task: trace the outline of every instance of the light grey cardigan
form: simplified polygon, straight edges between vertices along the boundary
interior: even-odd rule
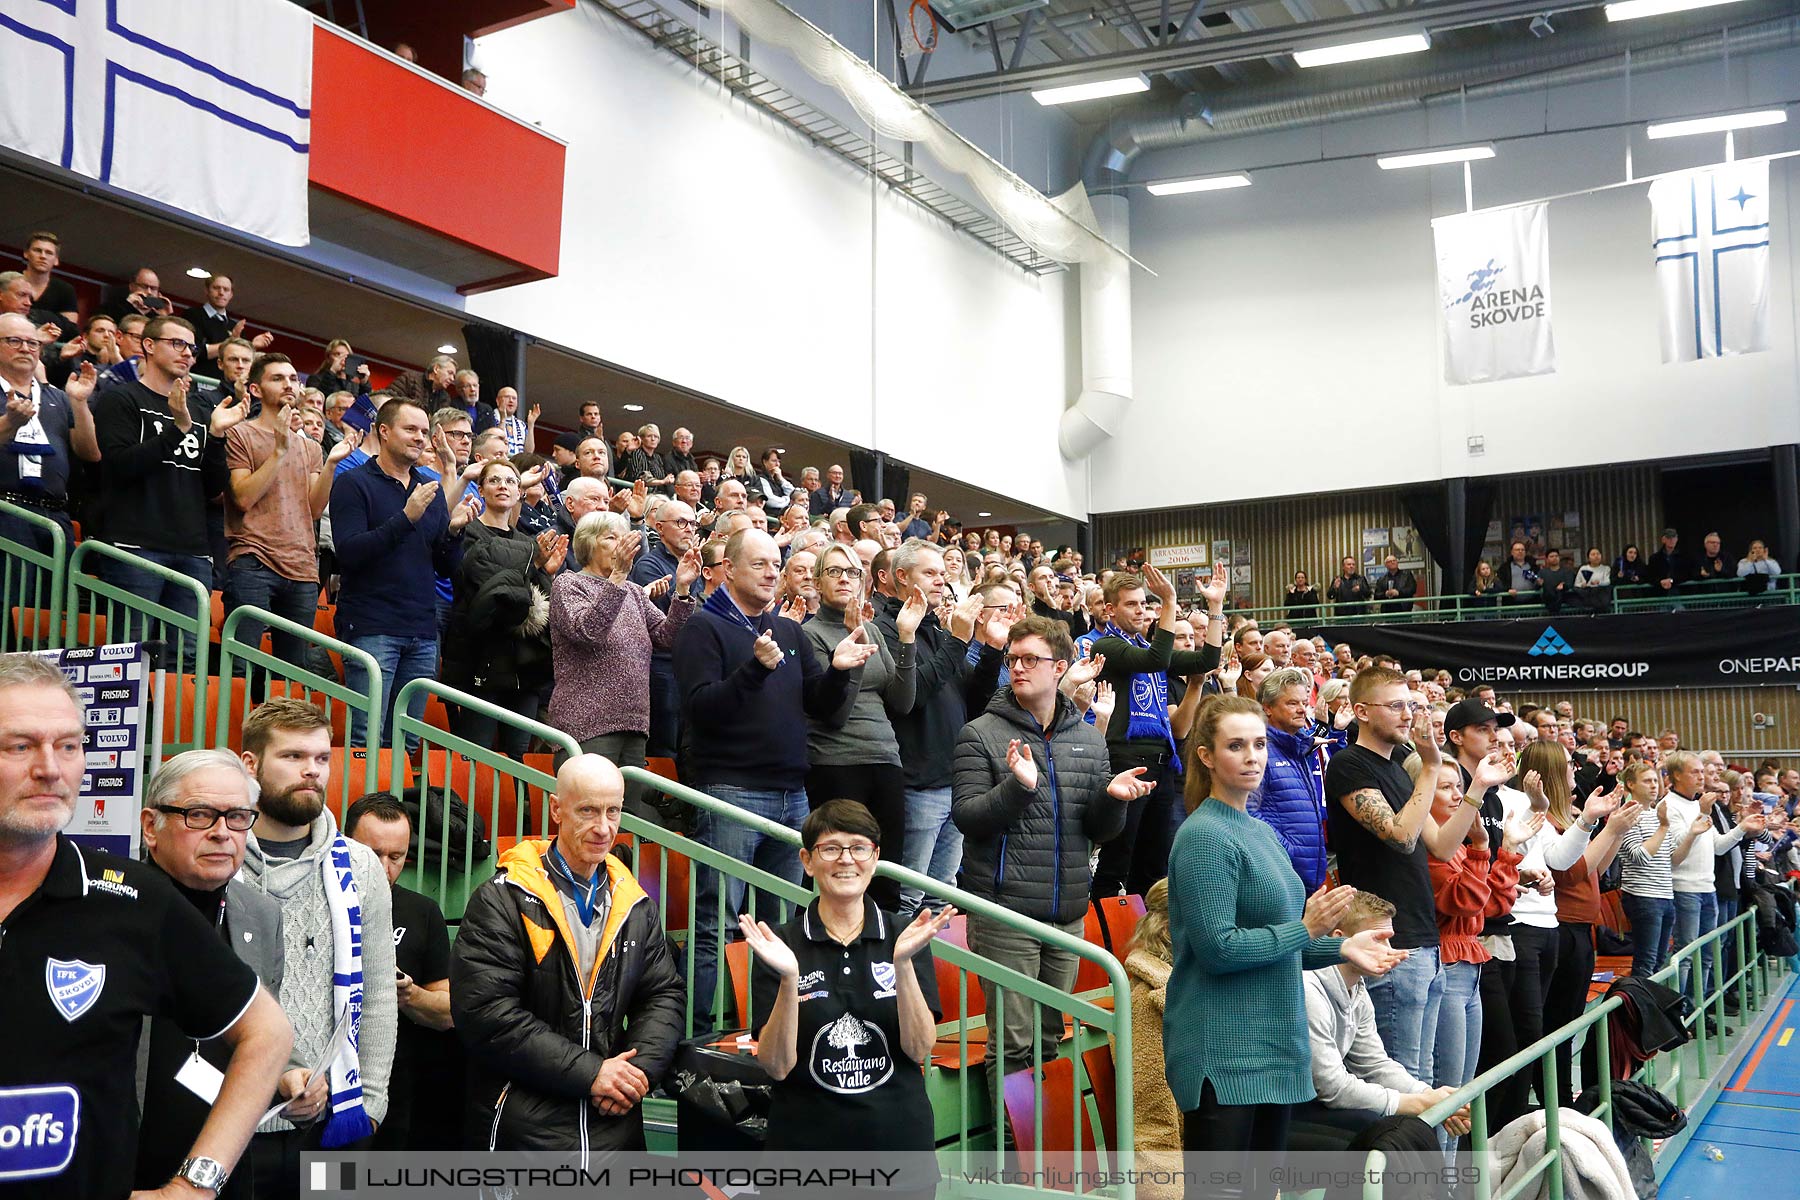
[[[911,712],[916,695],[915,644],[898,644],[896,656],[870,624],[869,632],[878,649],[852,677],[849,705],[830,719],[807,718],[809,760],[813,765],[848,766],[875,764],[901,765],[900,752],[890,718]],[[836,647],[848,634],[841,611],[822,603],[818,612],[804,623],[801,630],[824,662],[828,664]]]

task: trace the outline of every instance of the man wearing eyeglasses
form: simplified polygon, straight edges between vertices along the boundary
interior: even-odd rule
[[[168,760],[148,782],[141,818],[143,842],[150,866],[163,874],[258,978],[271,995],[279,995],[284,965],[281,908],[274,900],[235,877],[245,856],[248,833],[257,816],[257,790],[240,758],[225,749],[187,751]],[[149,1036],[140,1042],[138,1076],[143,1102],[135,1185],[148,1191],[163,1186],[179,1169],[184,1147],[191,1145],[210,1109],[208,1101],[180,1081],[205,1071],[200,1062],[222,1071],[230,1062],[230,1049],[219,1040],[196,1042],[168,1019],[157,1018],[149,1023]],[[230,1178],[220,1196],[248,1195],[248,1173]]]
[[[36,376],[42,344],[29,319],[15,314],[0,315],[0,499],[49,519],[63,528],[66,549],[74,545],[73,528],[67,514],[69,483],[75,456],[92,463],[100,457],[89,401],[98,378],[91,363],[71,374],[66,391],[41,383]],[[51,550],[51,534],[40,526],[9,514],[0,514],[0,536],[47,553]],[[55,600],[40,593],[35,568],[28,567],[13,584],[16,594],[5,598],[8,609],[19,604],[31,609],[54,607]]]
[[[1393,947],[1410,951],[1408,958],[1387,975],[1369,981],[1378,1030],[1389,1055],[1419,1079],[1433,1078],[1434,1044],[1445,981],[1439,955],[1439,936],[1428,860],[1450,861],[1481,812],[1482,796],[1468,796],[1448,821],[1440,825],[1431,813],[1441,753],[1432,736],[1428,704],[1416,702],[1405,677],[1392,669],[1374,665],[1357,673],[1349,692],[1357,724],[1356,740],[1331,758],[1325,777],[1328,842],[1337,855],[1341,883],[1382,896],[1395,905]],[[1424,765],[1415,784],[1401,765],[1414,750]]]
[[[964,838],[962,885],[974,894],[1080,938],[1089,900],[1089,861],[1093,846],[1119,836],[1132,804],[1155,792],[1157,773],[1141,766],[1114,773],[1103,734],[1087,723],[1058,685],[1074,651],[1065,624],[1031,615],[1011,624],[1004,657],[1010,680],[981,713],[965,725],[955,742],[952,818]],[[970,912],[968,919],[969,949],[1065,992],[1073,988],[1078,962],[1075,955]],[[1031,1068],[1035,1025],[1043,1026],[1043,1046],[1054,1047],[1062,1035],[1062,1014],[1007,987],[1002,1001],[997,984],[982,980],[989,1014],[1003,1007],[1005,1073]]]
[[[101,454],[103,535],[110,544],[199,582],[208,594],[214,588],[207,522],[207,500],[224,492],[229,482],[224,435],[245,418],[246,406],[233,395],[214,408],[190,393],[192,369],[199,346],[192,324],[180,318],[158,317],[145,328],[145,356],[136,382],[103,391],[94,404],[95,430]],[[193,590],[151,571],[109,558],[101,566],[101,577],[137,597],[197,618]],[[128,612],[124,628],[109,631],[114,640],[134,640],[147,635]],[[191,663],[195,647],[187,645],[183,657]]]
[[[654,537],[648,538],[630,573],[629,580],[646,589],[653,604],[666,613],[673,598],[673,584],[679,560],[697,544],[697,528],[694,510],[680,499],[665,501],[649,520]],[[672,651],[652,647],[650,685],[650,722],[645,752],[647,757],[675,758],[680,741],[681,723],[680,697],[675,678]],[[688,589],[697,602],[704,598],[702,581],[698,578]],[[660,591],[649,591],[659,580],[667,583]]]

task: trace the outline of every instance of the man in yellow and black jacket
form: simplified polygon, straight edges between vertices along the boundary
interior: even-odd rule
[[[679,1039],[686,992],[654,904],[624,864],[609,854],[618,831],[624,796],[624,779],[609,760],[590,754],[571,758],[561,769],[550,805],[558,831],[554,841],[523,840],[500,856],[500,871],[472,895],[457,936],[450,974],[453,1016],[472,1064],[469,1145],[476,1149],[580,1151],[585,1166],[590,1152],[645,1148],[641,1102],[669,1068]]]

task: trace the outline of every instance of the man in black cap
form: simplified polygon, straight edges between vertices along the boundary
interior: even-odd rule
[[[1514,725],[1515,714],[1496,712],[1477,698],[1466,698],[1451,706],[1444,717],[1444,729],[1449,751],[1454,755],[1462,775],[1462,782],[1466,795],[1473,782],[1474,774],[1488,756],[1499,748],[1498,729]],[[1488,788],[1480,798],[1482,823],[1487,827],[1490,845],[1499,846],[1505,817],[1499,785]]]
[[[1687,554],[1678,549],[1678,531],[1672,527],[1662,530],[1659,550],[1651,555],[1647,563],[1646,580],[1665,594],[1672,595],[1694,576],[1694,570]]]

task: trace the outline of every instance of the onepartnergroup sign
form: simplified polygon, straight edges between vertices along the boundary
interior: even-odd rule
[[[1597,616],[1577,615],[1452,623],[1396,623],[1320,630],[1328,639],[1347,641],[1358,654],[1391,654],[1409,667],[1449,669],[1458,687],[1526,685],[1642,689],[1673,687],[1732,687],[1800,684],[1800,606],[1772,606],[1760,608],[1669,611]]]

